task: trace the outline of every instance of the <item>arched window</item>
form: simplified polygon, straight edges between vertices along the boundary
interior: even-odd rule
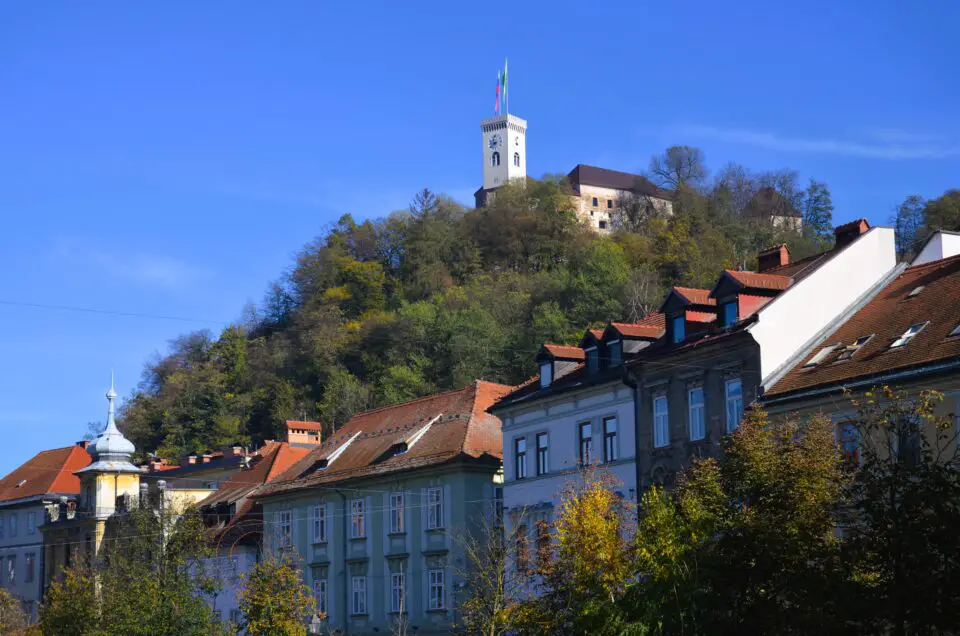
[[[493,152],[491,156],[491,166],[495,167],[500,165],[500,157],[499,152]]]
[[[518,152],[514,152],[514,165],[518,167],[520,166],[520,156]]]

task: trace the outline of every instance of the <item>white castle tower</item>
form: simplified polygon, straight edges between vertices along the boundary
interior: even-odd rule
[[[475,194],[477,207],[482,207],[486,202],[491,192],[515,179],[524,179],[526,175],[526,137],[527,121],[511,114],[505,114],[481,120],[483,168],[483,185]]]

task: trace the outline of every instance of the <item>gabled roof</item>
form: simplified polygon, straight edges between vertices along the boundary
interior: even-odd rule
[[[545,344],[541,347],[554,358],[559,360],[576,361],[581,361],[585,360],[585,353],[583,349],[579,347],[550,344]]]
[[[91,463],[91,457],[81,445],[72,446],[42,451],[7,475],[0,480],[0,503],[41,495],[80,494],[80,481],[74,472],[83,468]]]
[[[732,280],[741,288],[760,290],[784,291],[793,283],[790,277],[777,274],[762,273],[758,273],[746,271],[740,271],[727,269],[722,273],[721,277],[710,293],[714,296],[719,286],[726,280]]]
[[[288,420],[286,423],[286,429],[293,429],[310,431],[321,432],[322,430],[322,423],[311,421],[304,421]]]
[[[806,356],[765,393],[765,399],[814,388],[840,386],[855,381],[867,381],[870,377],[960,358],[960,337],[947,337],[960,321],[960,255],[908,268],[876,295],[847,321],[817,343]],[[857,350],[849,360],[837,361],[839,349],[812,367],[803,367],[827,345],[838,343],[848,347],[859,338],[873,334],[872,338]],[[890,350],[890,345],[912,325],[928,323],[907,345]],[[910,293],[921,286],[922,290],[911,298]]]
[[[671,289],[689,303],[694,304],[716,306],[716,300],[710,297],[710,290],[705,289],[682,287],[676,286]]]
[[[659,188],[645,177],[639,175],[591,166],[582,164],[578,164],[567,176],[568,181],[575,192],[579,194],[581,185],[589,185],[623,191],[629,191],[634,193],[663,199],[667,199],[671,196],[669,192]]]
[[[238,470],[222,483],[216,492],[201,503],[204,508],[223,502],[233,502],[241,498],[255,488],[271,481],[290,469],[296,462],[304,458],[312,449],[303,447],[295,447],[285,442],[269,441],[250,458],[250,468]]]
[[[359,478],[375,476],[442,464],[455,459],[489,459],[495,461],[502,459],[501,423],[498,418],[485,411],[512,388],[508,386],[478,380],[463,388],[357,414],[332,436],[259,492],[256,497],[266,496]],[[409,439],[412,434],[429,423],[431,427],[405,452],[397,454],[390,451],[399,443]],[[326,468],[311,470],[350,439],[354,439]]]

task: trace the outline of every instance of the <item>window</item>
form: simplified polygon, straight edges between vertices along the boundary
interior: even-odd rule
[[[736,300],[722,304],[722,326],[724,327],[732,325],[738,321],[738,308]]]
[[[960,323],[958,323],[958,324],[948,335],[948,337],[951,337],[960,336]],[[0,536],[2,536],[2,530],[0,530]]]
[[[230,612],[230,621],[236,625],[238,625],[242,622],[243,618],[242,612],[238,609],[232,609]]]
[[[328,614],[328,583],[326,579],[315,579],[313,585],[313,591],[316,608],[316,612],[319,614]]]
[[[515,475],[517,480],[526,478],[527,474],[526,459],[526,439],[521,437],[514,440],[515,450]]]
[[[7,578],[8,584],[12,585],[15,583],[16,565],[16,555],[8,556],[7,563]]]
[[[439,569],[428,570],[428,584],[429,610],[439,610],[445,608],[445,575],[444,570]]]
[[[536,475],[542,475],[548,473],[548,461],[549,439],[548,433],[538,433],[536,436],[536,448],[537,452],[536,459]]]
[[[606,229],[607,227],[607,221],[605,220],[599,220],[598,225],[599,229]]]
[[[689,434],[691,440],[702,440],[705,436],[705,422],[704,391],[702,387],[696,387],[688,390],[688,408]]]
[[[518,152],[514,152],[514,166],[520,167],[520,156]]]
[[[595,373],[599,368],[599,359],[597,347],[596,346],[585,349],[588,371],[591,373]]]
[[[443,506],[443,489],[440,487],[427,488],[427,511],[428,515],[427,524],[427,529],[438,529],[444,527]]]
[[[622,343],[618,340],[608,342],[608,354],[610,366],[619,366],[622,361]]]
[[[911,292],[905,297],[908,298],[912,298],[920,294],[923,290],[925,286],[924,285],[920,285],[911,290]]]
[[[598,199],[597,197],[593,197],[592,200],[592,205],[593,207],[597,207],[598,205]]]
[[[829,355],[842,346],[843,345],[839,344],[833,344],[823,347],[820,351],[804,364],[804,368],[809,368],[817,366],[826,359]]]
[[[550,554],[551,542],[548,523],[544,520],[539,520],[536,525],[536,531],[537,563],[541,568],[547,565],[550,558]]]
[[[504,510],[503,495],[503,486],[494,487],[494,526],[501,529],[503,525],[503,514]]]
[[[861,348],[872,338],[873,334],[860,337],[851,345],[842,349],[837,357],[837,361],[849,360],[854,356],[857,351]]]
[[[540,364],[540,384],[541,388],[546,388],[552,383],[553,377],[553,363],[552,362],[544,362]]]
[[[613,200],[611,199],[607,199],[607,207],[608,209],[612,209],[613,207]]]
[[[611,462],[618,459],[617,428],[617,417],[608,417],[603,420],[604,454],[604,462]]]
[[[840,443],[843,461],[849,467],[856,467],[859,463],[859,433],[854,423],[844,423],[839,426],[838,433],[838,440]]]
[[[672,343],[681,343],[685,338],[685,314],[671,318],[671,325]]]
[[[323,543],[327,541],[327,511],[324,503],[313,507],[313,543]]]
[[[515,551],[515,563],[516,571],[521,574],[527,574],[529,571],[529,563],[527,525],[520,525],[516,528]]]
[[[496,167],[500,165],[500,157],[499,152],[493,152],[491,156],[491,165],[492,167]]]
[[[27,513],[27,534],[31,535],[35,534],[36,528],[36,513],[32,511]]]
[[[404,493],[392,493],[390,496],[390,533],[400,533],[404,532],[404,510],[405,506]]]
[[[279,545],[280,548],[285,548],[292,545],[292,511],[281,511],[277,513],[277,530]]]
[[[907,345],[920,332],[929,323],[913,324],[898,338],[890,346],[891,349],[902,347]]]
[[[352,614],[359,615],[367,613],[366,602],[366,576],[352,576]]]
[[[591,463],[592,459],[592,425],[589,421],[579,424],[579,457],[581,465],[585,466]]]
[[[390,577],[391,591],[391,611],[395,613],[400,613],[406,611],[405,602],[405,575],[402,564],[400,565],[401,571],[391,573]]]
[[[356,499],[350,501],[351,521],[351,538],[365,538],[365,508],[363,499]]]
[[[18,516],[15,512],[9,518],[9,528],[10,532],[9,533],[11,538],[17,536]]]
[[[4,536],[5,518],[1,515],[0,516],[0,539],[4,538]]]
[[[655,448],[666,447],[669,443],[669,429],[668,400],[666,395],[654,397],[653,411],[654,409],[654,426],[653,435]]]
[[[35,553],[26,553],[25,558],[25,582],[31,582],[34,580],[35,558]]]
[[[728,433],[738,428],[743,416],[743,400],[742,383],[740,378],[727,380],[725,384],[726,406],[726,427]]]

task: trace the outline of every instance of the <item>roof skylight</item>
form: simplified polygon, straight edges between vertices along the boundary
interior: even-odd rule
[[[926,322],[912,325],[898,338],[890,346],[891,349],[899,348],[909,344],[915,336],[923,330],[928,323]]]
[[[804,368],[810,368],[818,365],[832,353],[843,345],[839,343],[826,346],[822,349],[806,363],[804,364]]]
[[[948,337],[960,336],[960,323],[958,323],[956,327],[948,334]]]
[[[837,360],[838,361],[848,360],[852,358],[858,350],[864,346],[873,336],[873,334],[860,337],[852,344],[844,348],[839,354]]]
[[[922,285],[921,285],[916,287],[905,297],[908,298],[912,298],[920,294],[924,288],[926,286]]]

